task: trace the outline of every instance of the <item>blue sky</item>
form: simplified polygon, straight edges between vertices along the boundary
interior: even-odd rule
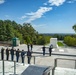
[[[75,33],[73,29],[72,28],[73,25],[76,24],[76,0],[0,0],[0,19],[3,20],[9,19],[11,20],[15,20],[16,22],[21,24],[26,23],[31,23],[34,28],[40,33]]]

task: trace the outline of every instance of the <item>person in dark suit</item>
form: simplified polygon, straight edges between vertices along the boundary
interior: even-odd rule
[[[30,44],[27,44],[27,47],[29,51]]]
[[[2,48],[1,51],[1,60],[4,60],[4,48]]]
[[[32,52],[33,45],[34,44],[30,44],[31,50]]]
[[[27,52],[28,64],[30,64],[31,57],[32,55],[32,53],[29,49]]]
[[[6,60],[10,59],[9,58],[9,49],[7,47],[6,52]]]
[[[42,47],[43,53],[43,57],[45,54],[45,46]]]
[[[22,63],[24,63],[25,51],[23,49],[21,52]]]
[[[14,48],[12,47],[11,51],[10,49],[11,57],[12,62],[14,58]]]
[[[50,45],[49,50],[49,56],[51,56],[53,45]]]
[[[16,59],[18,63],[19,57],[19,53],[20,53],[19,49],[17,49],[16,54]]]

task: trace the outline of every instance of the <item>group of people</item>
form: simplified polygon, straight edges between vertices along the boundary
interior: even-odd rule
[[[24,50],[20,51],[18,48],[16,51],[16,48],[15,50],[13,46],[11,49],[7,48],[7,49],[2,48],[1,51],[1,60],[4,60],[4,51],[6,55],[6,60],[9,60],[9,53],[11,56],[11,61],[15,60],[14,59],[14,55],[16,55],[16,60],[18,63],[19,59],[19,58],[21,55],[22,63],[24,63],[24,60],[25,54],[27,54],[28,62],[29,65],[30,63],[31,55],[31,51],[29,50],[26,52]]]
[[[45,54],[46,48],[50,49],[49,50],[49,55],[50,57],[52,52],[53,46],[51,43],[50,47],[45,47],[45,44],[42,48],[43,52],[43,57]]]
[[[28,50],[26,51],[22,50],[21,52],[18,48],[16,51],[16,48],[15,50],[13,46],[11,49],[7,48],[6,47],[6,51],[3,47],[1,50],[1,60],[4,60],[4,50],[6,55],[6,60],[9,60],[9,53],[11,56],[11,61],[15,60],[14,59],[14,55],[16,55],[16,60],[18,63],[19,59],[19,58],[21,55],[22,63],[24,63],[25,53],[28,59],[28,64],[30,64],[31,57],[32,55],[32,51],[33,45],[32,44],[28,44],[27,47]],[[52,52],[53,46],[54,45],[50,45],[50,47],[46,47],[44,46],[42,47],[43,53],[44,56],[45,54],[46,48],[50,49],[49,50],[49,55],[50,57]]]
[[[27,44],[28,51],[29,50],[31,50],[31,52],[33,48],[33,44]]]

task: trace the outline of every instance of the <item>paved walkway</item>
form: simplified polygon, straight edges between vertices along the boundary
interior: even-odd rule
[[[76,75],[76,69],[65,68],[57,67],[56,66],[54,73],[54,75]],[[12,62],[5,61],[5,72],[4,70],[5,74],[6,75],[14,74],[14,63]],[[26,63],[23,67],[23,64],[19,63],[16,63],[16,74],[19,74],[20,75],[23,71],[29,67],[29,63],[28,66]],[[0,61],[0,75],[3,75],[2,71],[3,73],[2,66],[2,61]],[[52,71],[50,71],[50,75],[52,75]],[[31,72],[33,72],[32,70]]]
[[[52,52],[52,56],[49,56],[48,52],[49,53],[48,49],[46,49],[46,54],[44,57],[42,53],[43,53],[42,50],[42,45],[35,45],[33,46],[33,50],[34,54],[33,52],[32,56],[35,56],[35,64],[40,65],[54,66],[54,59],[57,58],[70,58],[68,59],[72,58],[70,59],[76,59],[75,55],[76,57],[75,53],[76,55],[76,49],[74,48],[66,47],[68,48],[62,48],[60,46],[57,50],[57,48],[54,48]],[[74,68],[75,64],[75,62],[73,61],[67,61],[63,60],[65,61],[59,61],[59,66],[67,67]],[[15,49],[18,49],[18,47],[21,51],[23,48],[26,52],[27,50],[27,45],[23,44],[23,45],[15,47]],[[31,64],[34,64],[34,57],[32,57],[31,60]],[[25,55],[25,62],[27,65],[27,58]],[[16,57],[14,54],[14,59],[16,62]],[[21,58],[20,56],[19,61],[21,64]],[[11,59],[11,55],[9,59],[10,61]],[[0,46],[0,50],[2,47],[3,46]],[[5,61],[6,59],[6,54],[5,56]],[[1,56],[0,54],[0,58],[1,60]],[[9,47],[10,49],[12,48],[10,47]],[[8,47],[3,47],[6,48]],[[48,45],[47,47],[49,47]],[[72,57],[72,55],[73,55],[73,56]],[[68,65],[68,63],[69,63],[69,64]]]

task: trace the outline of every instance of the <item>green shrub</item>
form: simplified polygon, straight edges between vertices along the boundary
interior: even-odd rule
[[[57,42],[58,46],[64,46],[62,42]]]
[[[67,36],[64,38],[64,43],[69,46],[76,46],[76,38],[75,37]]]

